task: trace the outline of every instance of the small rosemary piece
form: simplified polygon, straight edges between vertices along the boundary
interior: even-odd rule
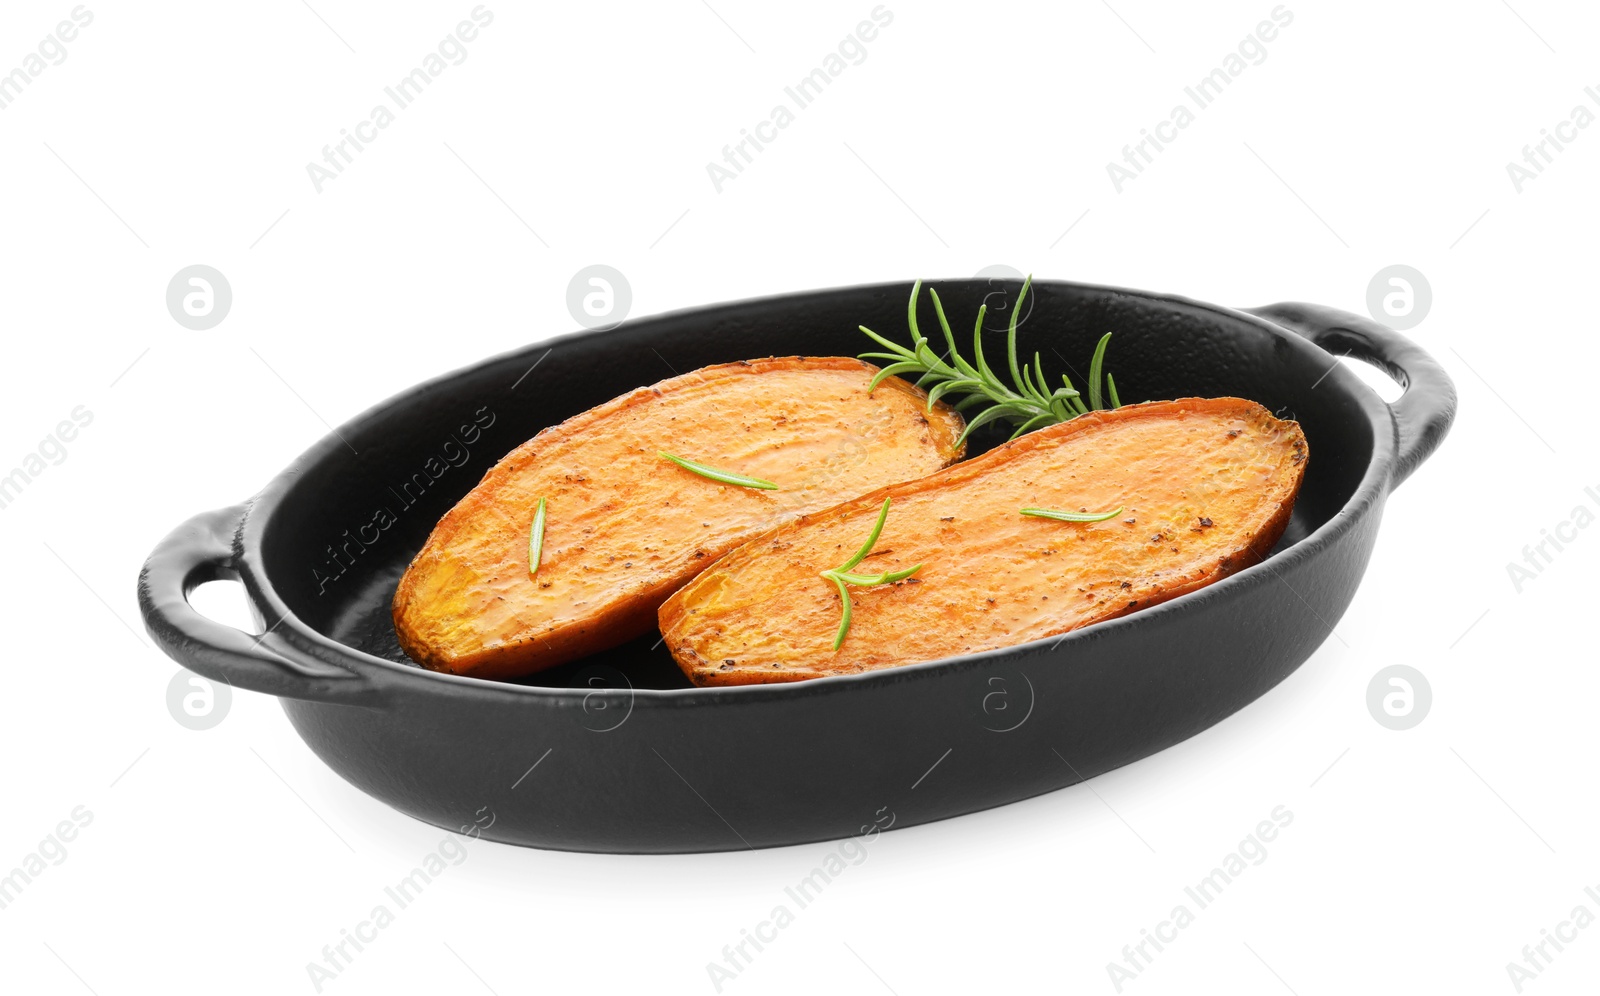
[[[662,451],[658,451],[658,455],[689,471],[712,480],[727,484],[762,490],[778,490],[780,486],[772,482],[718,469]]]
[[[982,335],[986,305],[980,305],[973,333],[973,363],[962,357],[936,290],[930,288],[934,309],[948,348],[945,357],[938,356],[920,331],[916,314],[922,281],[915,282],[906,311],[913,345],[908,349],[860,325],[860,330],[889,351],[862,353],[859,358],[889,361],[871,381],[869,393],[890,375],[916,374],[916,386],[928,388],[928,410],[946,394],[965,395],[954,407],[959,411],[986,404],[978,414],[970,418],[960,440],[985,423],[1002,418],[1016,426],[1012,439],[1034,429],[1066,421],[1091,410],[1121,407],[1113,377],[1103,371],[1104,357],[1112,333],[1101,336],[1091,359],[1087,402],[1064,373],[1063,386],[1051,389],[1046,379],[1040,354],[1036,352],[1031,366],[1024,360],[1019,364],[1016,346],[1017,321],[1031,283],[1031,275],[1024,283],[1012,312],[1007,335],[1007,363],[1011,380],[1010,385],[988,365],[983,354]]]
[[[833,643],[833,650],[838,651],[850,628],[852,619],[852,603],[847,585],[869,587],[901,581],[915,574],[924,565],[918,564],[903,570],[870,575],[852,573],[853,569],[871,552],[883,529],[890,507],[891,499],[886,497],[871,533],[863,544],[852,557],[839,567],[820,572],[821,577],[832,582],[839,592],[842,608],[842,618]]]
[[[1114,510],[1102,513],[1082,513],[1066,512],[1043,508],[1028,507],[1020,509],[1020,514],[1066,522],[1087,523],[1106,521],[1120,514],[1123,510],[1124,506],[1120,506]]]
[[[540,497],[537,503],[530,530],[529,538],[528,555],[529,574],[530,578],[535,577],[542,559],[542,549],[546,518],[546,498]]]

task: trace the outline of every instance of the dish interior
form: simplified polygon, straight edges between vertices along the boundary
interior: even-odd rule
[[[632,389],[705,365],[769,355],[853,355],[875,348],[855,327],[861,323],[898,342],[909,343],[905,309],[909,285],[878,285],[731,304],[640,320],[607,333],[582,336],[493,361],[421,387],[340,429],[357,453],[335,440],[301,462],[262,529],[266,580],[300,620],[333,640],[375,656],[410,665],[395,638],[389,607],[399,578],[436,523],[501,456],[542,429]],[[1303,539],[1337,513],[1353,496],[1373,454],[1372,424],[1352,390],[1367,390],[1350,376],[1326,376],[1324,353],[1241,319],[1198,306],[1103,288],[1035,283],[1019,317],[1018,359],[1040,352],[1049,377],[1066,371],[1081,390],[1098,336],[1114,332],[1106,360],[1124,402],[1224,394],[1247,398],[1303,425],[1312,458],[1281,550]],[[686,681],[655,634],[522,680],[528,685],[561,687],[688,688]],[[965,356],[979,303],[988,303],[986,355],[997,369],[1004,367],[1005,328],[1020,287],[1016,282],[963,280],[935,284]],[[973,435],[969,456],[1000,444],[1011,431],[991,424]],[[938,344],[943,338],[925,292],[920,316],[922,332]]]

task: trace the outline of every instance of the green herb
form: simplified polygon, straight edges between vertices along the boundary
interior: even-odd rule
[[[780,486],[772,482],[735,473],[720,470],[658,450],[659,455],[685,469],[712,480],[727,484],[763,490],[777,490]]]
[[[1098,342],[1091,361],[1087,402],[1064,373],[1062,387],[1049,388],[1040,356],[1036,351],[1031,368],[1025,361],[1019,366],[1016,347],[1017,322],[1031,282],[1031,275],[1024,283],[1012,312],[1007,337],[1007,362],[1012,383],[1008,385],[987,363],[983,355],[982,334],[986,305],[980,305],[973,332],[973,363],[962,357],[936,291],[930,288],[934,308],[948,348],[945,358],[936,355],[918,327],[917,312],[921,281],[915,282],[906,312],[913,345],[908,349],[860,325],[860,330],[889,351],[860,354],[860,358],[889,361],[872,380],[868,393],[889,376],[915,373],[917,386],[928,388],[928,410],[946,394],[965,395],[954,407],[961,411],[983,404],[982,411],[970,418],[960,440],[985,423],[1003,418],[1017,427],[1011,439],[1041,426],[1063,422],[1094,409],[1121,407],[1112,375],[1103,372],[1104,355],[1111,335],[1108,331]]]
[[[1116,510],[1102,513],[1080,513],[1066,512],[1042,508],[1021,508],[1020,514],[1030,516],[1051,519],[1059,521],[1081,523],[1089,523],[1105,521],[1119,515],[1123,510],[1123,506],[1119,506]]]
[[[546,499],[542,496],[537,503],[529,535],[528,557],[529,573],[530,578],[535,577],[541,562],[543,541],[546,519]]]
[[[839,649],[851,626],[852,614],[852,604],[847,585],[868,587],[897,582],[908,578],[920,570],[922,563],[903,570],[870,575],[852,573],[853,569],[869,554],[879,537],[886,521],[892,499],[886,498],[882,505],[875,525],[865,542],[852,557],[839,567],[820,572],[820,576],[832,582],[839,591],[842,607],[842,618],[832,646],[835,651]]]

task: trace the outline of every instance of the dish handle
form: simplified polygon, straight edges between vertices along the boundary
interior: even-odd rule
[[[237,687],[283,697],[350,704],[373,704],[379,692],[372,681],[352,671],[314,658],[289,643],[276,629],[285,621],[280,619],[259,636],[215,622],[194,610],[187,596],[201,584],[219,579],[240,581],[233,542],[247,507],[242,505],[203,513],[180,525],[158,544],[141,570],[138,596],[147,630],[166,655],[199,675]]]
[[[1306,303],[1288,302],[1244,310],[1296,333],[1331,354],[1353,356],[1384,369],[1405,389],[1400,398],[1388,405],[1397,432],[1397,456],[1390,481],[1391,490],[1407,478],[1442,442],[1454,419],[1458,400],[1453,382],[1438,362],[1406,337],[1369,319],[1328,307]]]

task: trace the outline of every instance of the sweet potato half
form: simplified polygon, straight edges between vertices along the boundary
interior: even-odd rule
[[[1038,431],[923,479],[897,483],[772,529],[730,553],[668,599],[659,611],[660,632],[689,680],[701,686],[791,681],[873,670],[1003,647],[1060,634],[1187,593],[1261,560],[1282,535],[1302,480],[1308,452],[1300,427],[1247,400],[1220,398],[1147,403],[1093,413]],[[885,527],[856,574],[875,575],[923,565],[914,576],[896,583],[851,588],[852,624],[838,650],[833,645],[843,609],[838,592],[819,572],[842,565],[869,535],[885,498],[892,500]],[[1107,512],[1122,507],[1113,519],[1089,523],[1057,521],[1020,514],[1025,506],[1083,513]]]
[[[770,526],[890,483],[922,477],[958,460],[963,419],[941,403],[927,413],[925,393],[894,377],[867,393],[876,368],[853,358],[782,357],[711,366],[634,391],[544,430],[503,458],[437,525],[398,585],[392,611],[400,645],[413,660],[431,669],[498,679],[522,676],[651,632],[662,600],[729,550]],[[714,468],[776,483],[778,490],[760,490],[717,482],[667,461],[661,450]],[[529,530],[540,498],[546,499],[546,520],[538,573],[530,575]]]

